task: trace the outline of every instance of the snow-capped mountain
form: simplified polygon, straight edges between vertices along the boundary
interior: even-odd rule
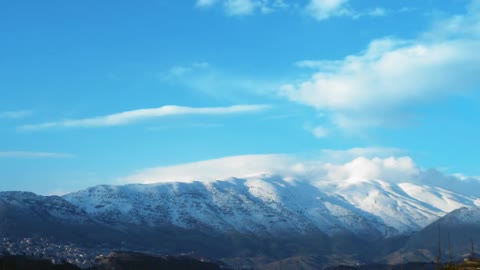
[[[280,178],[266,177],[265,178],[231,179],[207,183],[196,182],[190,183],[170,183],[146,185],[101,186],[66,195],[65,199],[78,206],[100,221],[111,224],[129,224],[154,226],[162,224],[170,224],[189,229],[203,229],[224,232],[241,232],[271,234],[286,232],[298,232],[303,233],[316,229],[330,233],[343,230],[358,233],[373,233],[383,226],[378,218],[350,205],[341,197],[328,195],[310,185],[302,183],[290,183]]]
[[[264,175],[245,178],[231,178],[225,180],[183,183],[172,182],[144,185],[136,184],[120,186],[99,186],[67,195],[63,198],[103,223],[120,227],[130,225],[141,225],[154,226],[171,224],[187,229],[196,229],[228,232],[269,233],[294,232],[303,233],[317,229],[329,235],[344,233],[352,233],[356,235],[370,235],[393,236],[415,232],[449,212],[457,208],[475,205],[476,198],[463,195],[436,187],[399,182],[395,183],[374,179],[358,179],[341,183],[328,181],[311,182],[294,179],[286,179],[280,176]]]
[[[336,265],[348,257],[357,262],[370,262],[384,258],[387,262],[397,262],[405,258],[416,260],[431,260],[435,255],[439,223],[442,228],[442,243],[447,243],[447,231],[454,237],[457,250],[467,252],[470,236],[480,235],[480,212],[477,207],[480,195],[480,181],[475,179],[446,176],[436,171],[421,171],[407,158],[368,159],[360,158],[344,164],[308,162],[299,163],[276,156],[248,157],[223,160],[143,172],[140,178],[144,184],[107,185],[93,187],[61,196],[40,196],[26,192],[0,192],[0,235],[34,235],[52,237],[63,241],[135,249],[145,248],[168,254],[191,252],[222,258],[242,258],[263,255],[273,259],[319,254],[321,263]],[[214,169],[226,163],[217,176]],[[219,177],[224,175],[239,175],[237,177]]]
[[[122,230],[134,226],[148,228],[169,227],[204,232],[252,234],[257,235],[281,235],[288,232],[303,235],[316,231],[330,236],[343,235],[390,237],[409,235],[420,230],[453,210],[478,204],[480,181],[445,177],[432,171],[420,171],[409,158],[357,158],[347,163],[338,165],[314,162],[299,162],[279,156],[243,156],[191,164],[185,166],[163,169],[148,177],[150,184],[133,184],[113,186],[98,186],[61,196],[38,196],[32,193],[6,192],[0,193],[0,200],[13,206],[33,212],[39,215],[56,219],[60,222],[76,224],[93,223]],[[206,177],[181,177],[169,180],[160,177],[177,172],[200,175],[199,169],[208,172]],[[212,173],[219,166],[223,175],[239,173],[240,177],[217,178]]]

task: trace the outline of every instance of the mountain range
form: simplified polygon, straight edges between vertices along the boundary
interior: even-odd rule
[[[432,261],[438,254],[438,239],[444,247],[442,253],[445,261],[453,248],[457,257],[470,252],[471,241],[480,243],[480,210],[476,205],[478,197],[473,190],[467,195],[439,185],[361,178],[342,181],[313,181],[272,174],[260,174],[246,177],[211,181],[167,182],[152,184],[133,184],[118,186],[101,185],[61,196],[41,196],[27,192],[0,192],[0,235],[13,237],[34,236],[48,237],[61,241],[75,242],[85,246],[108,245],[135,250],[152,249],[164,254],[193,253],[217,258],[234,265],[264,266],[284,262],[297,268],[307,262],[305,269],[348,263],[352,264],[373,262]]]

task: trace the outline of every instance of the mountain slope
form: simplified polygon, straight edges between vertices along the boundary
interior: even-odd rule
[[[465,207],[453,211],[417,232],[410,237],[403,248],[387,257],[387,261],[394,263],[398,263],[400,257],[404,260],[431,261],[435,261],[440,247],[441,260],[448,261],[451,255],[453,260],[461,260],[471,253],[472,243],[477,246],[477,252],[478,252],[480,240],[480,207]]]
[[[181,183],[173,182],[147,185],[99,186],[66,195],[64,199],[77,206],[100,222],[120,228],[131,225],[144,225],[152,227],[163,225],[173,225],[186,229],[197,229],[205,231],[252,233],[259,234],[279,234],[283,232],[305,233],[312,230],[319,230],[331,236],[346,233],[362,236],[392,236],[408,234],[417,231],[455,208],[475,205],[475,197],[468,197],[436,187],[424,186],[407,183],[391,183],[375,179],[371,180],[363,179],[343,183],[333,182],[310,182],[263,175],[241,179],[233,178],[221,181]]]
[[[433,237],[434,230],[429,224],[454,209],[462,208],[452,213],[464,213],[455,218],[449,215],[439,221],[449,220],[453,227],[465,223],[466,216],[476,216],[476,212],[464,212],[463,207],[473,207],[478,200],[473,189],[467,196],[430,183],[422,183],[418,181],[389,181],[357,175],[336,179],[315,177],[309,178],[285,176],[270,174],[259,174],[241,178],[229,178],[224,180],[168,182],[152,184],[134,184],[119,186],[98,186],[61,196],[39,196],[32,193],[16,192],[0,192],[0,232],[4,235],[24,236],[32,234],[85,244],[106,243],[116,247],[138,250],[150,249],[167,254],[191,252],[218,258],[258,258],[263,256],[269,259],[261,264],[266,265],[284,259],[284,264],[290,264],[300,258],[299,263],[305,266],[316,263],[334,265],[348,258],[353,262],[369,262],[377,260],[403,246],[408,236],[413,234],[400,253],[394,253],[387,259],[394,261],[399,255],[410,254],[411,258],[429,259],[434,254],[431,248],[422,246]],[[468,228],[474,233],[477,219],[473,219]],[[428,232],[427,238],[422,238],[420,233]]]
[[[86,212],[58,196],[41,196],[28,192],[0,192],[0,237],[11,237],[15,238],[32,237],[42,237],[53,238],[59,241],[81,243],[84,245],[97,245],[98,243],[117,242],[119,240],[113,240],[124,234],[115,231],[91,218]]]

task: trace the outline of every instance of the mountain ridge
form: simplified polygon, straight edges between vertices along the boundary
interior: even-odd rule
[[[464,219],[450,217],[458,212],[462,218],[472,216],[473,223],[480,218],[480,212],[472,210],[478,201],[475,196],[467,196],[438,187],[425,184],[384,181],[377,179],[349,179],[345,182],[315,181],[263,174],[248,177],[209,181],[167,182],[153,184],[101,185],[60,196],[40,196],[30,192],[0,192],[0,225],[2,233],[14,232],[18,237],[33,232],[38,235],[90,245],[98,243],[135,250],[149,249],[164,254],[196,253],[217,258],[253,258],[264,256],[273,262],[284,259],[288,262],[297,258],[315,258],[316,262],[329,266],[334,266],[346,258],[359,263],[379,262],[398,262],[398,258],[404,256],[429,262],[436,247],[429,245],[430,253],[422,253],[422,244],[433,236],[432,224],[446,220],[456,220],[463,224]],[[30,224],[41,224],[37,228]]]
[[[287,180],[279,176],[266,175],[247,178],[236,178],[207,182],[196,181],[189,183],[132,184],[121,186],[99,186],[65,195],[63,198],[95,218],[106,222],[111,219],[117,223],[155,225],[164,222],[188,229],[196,223],[198,227],[204,226],[217,231],[228,231],[273,233],[285,231],[304,232],[314,228],[331,235],[348,232],[359,235],[399,236],[415,232],[456,208],[475,206],[476,197],[470,197],[436,187],[406,183],[390,183],[376,179],[360,181],[346,185],[324,182],[315,183],[299,180]]]

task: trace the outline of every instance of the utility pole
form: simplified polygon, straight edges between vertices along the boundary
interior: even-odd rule
[[[448,238],[449,254],[449,264],[452,265],[453,261],[453,251],[451,243],[450,234],[448,231]]]
[[[471,241],[471,260],[473,261],[475,256],[474,249],[474,243],[472,238]]]
[[[441,241],[440,226],[441,225],[437,224],[438,232],[438,254],[436,260],[436,269],[439,270],[440,270],[441,253]]]

